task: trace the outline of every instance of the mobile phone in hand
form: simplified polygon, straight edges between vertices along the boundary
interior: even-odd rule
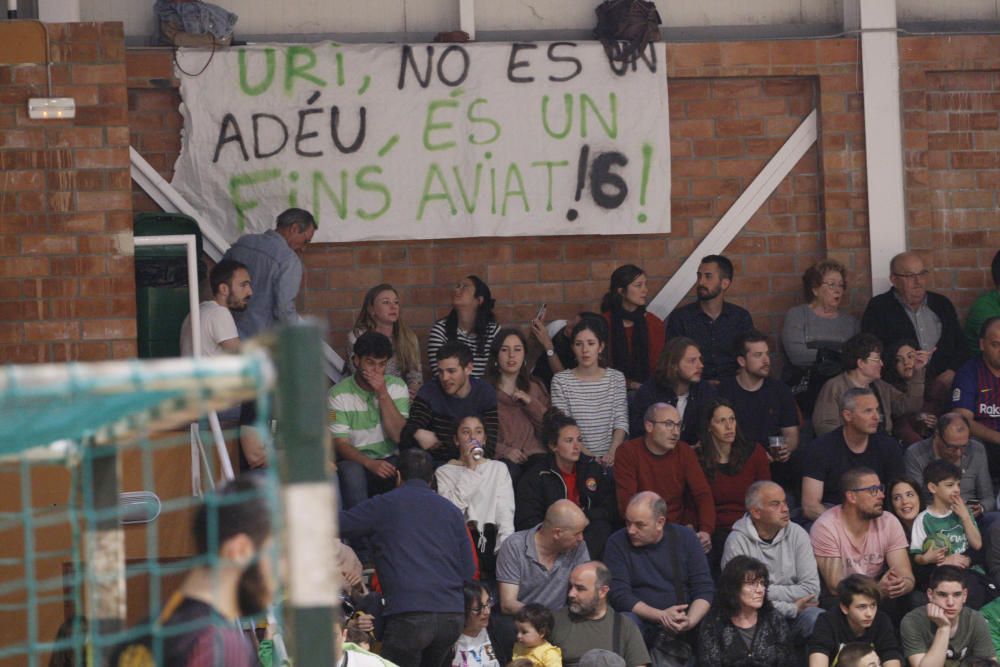
[[[540,321],[544,321],[545,316],[547,307],[547,303],[543,303],[540,307],[536,315],[535,319]]]

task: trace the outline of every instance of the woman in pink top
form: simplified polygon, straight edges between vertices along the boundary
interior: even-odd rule
[[[540,439],[543,417],[550,406],[549,394],[541,382],[532,377],[526,361],[527,340],[521,329],[510,327],[499,331],[492,346],[486,372],[486,380],[496,388],[499,426],[499,431],[495,457],[507,464],[512,480],[516,484],[522,472],[545,457],[547,451]]]
[[[732,405],[727,399],[719,397],[712,400],[704,409],[700,432],[699,459],[712,491],[716,509],[716,528],[712,536],[713,547],[709,559],[713,568],[717,570],[726,538],[731,531],[732,525],[744,515],[746,490],[756,481],[771,479],[768,455],[759,444],[747,441],[739,431]]]

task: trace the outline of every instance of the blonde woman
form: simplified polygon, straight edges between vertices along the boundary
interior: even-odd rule
[[[348,334],[347,359],[345,373],[354,373],[352,360],[354,345],[360,335],[368,331],[375,330],[391,339],[394,353],[387,366],[386,374],[402,378],[408,386],[411,400],[423,383],[419,344],[416,334],[402,321],[399,295],[391,285],[383,283],[371,288],[366,294],[353,330]]]

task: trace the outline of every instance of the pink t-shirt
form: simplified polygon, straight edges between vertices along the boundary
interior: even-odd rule
[[[877,578],[885,568],[886,554],[896,550],[906,550],[909,546],[903,529],[898,519],[888,512],[884,512],[880,517],[871,521],[868,532],[861,544],[855,544],[847,534],[842,518],[842,505],[837,505],[823,513],[813,524],[810,535],[815,557],[843,558],[845,576],[855,573],[862,574]]]

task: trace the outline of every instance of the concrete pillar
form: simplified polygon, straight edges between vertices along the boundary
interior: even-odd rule
[[[866,155],[869,225],[873,294],[885,291],[889,285],[889,261],[893,255],[906,249],[906,218],[904,194],[904,172],[902,142],[898,43],[896,28],[896,0],[860,0]]]

